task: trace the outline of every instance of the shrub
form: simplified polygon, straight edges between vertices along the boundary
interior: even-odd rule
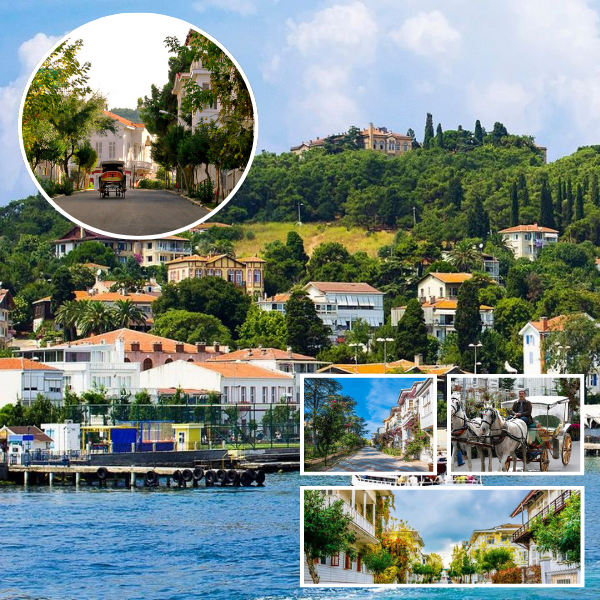
[[[254,240],[256,236],[255,237],[255,233],[251,230],[248,230],[246,233],[246,239],[249,240]]]
[[[50,198],[54,197],[57,193],[56,188],[56,184],[53,180],[45,179],[41,179],[38,177],[36,177],[38,182],[44,191]]]
[[[204,179],[201,183],[197,185],[195,190],[191,193],[191,197],[196,199],[203,203],[208,204],[214,202],[214,187],[212,181],[209,179]]]
[[[56,194],[64,194],[65,196],[69,196],[73,194],[74,188],[73,181],[64,174],[63,175],[60,184],[55,184],[55,190]]]
[[[539,564],[531,567],[516,567],[502,570],[497,572],[492,575],[492,582],[495,584],[521,584],[523,581],[523,573],[525,573],[525,583],[530,584],[542,583],[541,578],[541,568]]]
[[[159,180],[149,179],[142,179],[138,185],[138,189],[165,189],[165,185],[163,181]]]

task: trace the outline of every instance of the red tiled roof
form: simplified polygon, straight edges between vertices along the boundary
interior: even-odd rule
[[[135,123],[127,119],[109,111],[103,111],[105,115],[110,117],[122,123],[127,126],[138,128],[145,128],[145,125],[142,123]]]
[[[274,348],[254,348],[250,349],[243,349],[221,355],[209,360],[214,361],[225,362],[239,360],[295,360],[319,362],[316,358],[297,353],[289,353],[286,351]]]
[[[0,369],[5,371],[12,370],[27,371],[34,370],[59,371],[59,369],[45,364],[38,361],[34,361],[30,359],[22,358],[0,358]]]
[[[558,230],[540,226],[536,223],[530,225],[521,225],[508,228],[499,231],[499,233],[506,233],[529,232],[536,232],[555,233],[559,233]]]
[[[558,331],[562,330],[564,325],[564,321],[567,319],[567,315],[560,315],[556,317],[551,318],[546,321],[546,327],[545,329],[542,320],[535,321],[531,321],[530,324],[539,331]]]
[[[472,278],[472,274],[468,273],[444,273],[432,272],[427,274],[427,276],[431,276],[445,283],[462,283],[468,279]]]
[[[260,379],[271,378],[282,379],[290,381],[293,380],[293,375],[267,369],[248,364],[249,363],[231,362],[218,363],[214,362],[193,362],[194,365],[219,373],[225,377],[232,378],[243,378]]]
[[[366,283],[329,282],[317,282],[311,281],[304,287],[311,285],[320,291],[327,292],[363,293],[382,294],[379,290]]]

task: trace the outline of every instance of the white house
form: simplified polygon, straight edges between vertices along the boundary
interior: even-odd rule
[[[97,166],[91,173],[95,189],[99,189],[99,178],[101,174],[100,162],[112,159],[125,162],[125,174],[128,187],[134,187],[142,179],[154,176],[159,167],[153,163],[150,150],[154,138],[146,129],[144,123],[134,123],[120,116],[105,110],[105,115],[113,119],[117,129],[116,133],[108,132],[104,134],[94,133],[89,141],[98,156]]]
[[[80,451],[81,445],[81,426],[79,423],[67,422],[62,423],[51,423],[41,424],[41,429],[46,435],[52,439],[48,449],[52,452],[57,454],[61,454]]]
[[[332,340],[336,340],[338,336],[343,336],[352,329],[353,323],[358,319],[365,321],[372,328],[380,327],[384,324],[383,293],[366,283],[318,282],[309,282],[303,288],[315,305],[316,311],[323,323],[332,329]]]
[[[327,489],[320,492],[325,495],[325,501],[327,505],[342,499],[344,513],[352,517],[351,528],[355,536],[354,548],[358,553],[354,560],[343,552],[337,553],[332,556],[320,559],[315,565],[321,584],[334,583],[349,583],[372,584],[374,580],[373,574],[368,571],[362,562],[361,550],[366,546],[380,544],[375,535],[376,494],[375,490],[351,488],[353,489]],[[303,576],[305,584],[312,584],[306,557],[303,552]],[[391,495],[390,491],[378,491],[382,495]]]
[[[521,225],[501,230],[499,232],[512,250],[516,258],[525,257],[533,261],[537,258],[544,247],[557,242],[559,233],[557,230],[540,226],[536,222],[532,225]]]
[[[0,349],[10,345],[12,338],[13,333],[12,328],[11,314],[15,306],[12,296],[9,290],[5,289],[0,289]]]
[[[55,366],[43,363],[37,360],[31,360],[24,358],[0,358],[0,406],[16,403],[19,399],[25,407],[33,403],[40,394],[57,404],[61,403],[63,398],[64,372]]]
[[[468,273],[441,273],[433,272],[428,274],[419,281],[417,285],[419,299],[422,304],[426,302],[433,303],[440,299],[456,300],[461,285],[466,281],[472,278],[472,274]]]
[[[576,563],[567,563],[565,555],[554,555],[548,552],[543,552],[537,548],[535,537],[531,532],[531,524],[536,517],[546,518],[551,510],[556,516],[564,509],[567,501],[574,495],[579,494],[579,490],[557,489],[542,489],[529,491],[511,514],[511,519],[523,513],[523,523],[512,536],[512,543],[526,550],[526,565],[531,566],[540,565],[541,569],[542,584],[560,584],[565,585],[581,583],[581,574],[580,565]]]
[[[266,369],[250,364],[242,362],[186,362],[181,359],[143,371],[140,376],[141,386],[146,389],[175,388],[208,390],[220,393],[222,404],[239,404],[248,405],[249,418],[260,422],[265,411],[275,404],[294,403],[298,396],[293,375],[279,371]],[[244,426],[244,417],[242,413],[241,421]]]

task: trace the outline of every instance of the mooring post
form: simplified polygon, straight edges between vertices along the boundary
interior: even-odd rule
[[[132,471],[130,474],[130,484],[132,488],[135,488],[136,486],[136,475],[135,471]]]
[[[24,471],[24,485],[27,486],[28,486],[29,482],[29,471]]]
[[[76,472],[75,475],[75,483],[76,487],[79,487],[80,483],[80,476],[81,476],[80,472]]]
[[[53,486],[54,480],[54,474],[55,473],[51,472],[49,474],[49,485],[52,486]]]

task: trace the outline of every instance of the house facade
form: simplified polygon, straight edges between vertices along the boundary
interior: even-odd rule
[[[197,255],[183,257],[167,262],[168,278],[168,283],[177,283],[187,278],[219,277],[243,290],[249,295],[260,296],[264,295],[264,283],[265,261],[259,257],[241,258],[234,258],[223,254],[219,255],[206,257]]]
[[[96,152],[98,156],[98,163],[91,173],[91,177],[95,189],[99,189],[99,180],[102,172],[101,163],[107,160],[113,160],[124,161],[124,171],[128,187],[136,187],[141,179],[154,178],[159,166],[152,162],[151,151],[151,144],[154,138],[147,130],[143,123],[134,123],[125,118],[105,110],[104,115],[112,118],[117,129],[115,133],[109,131],[104,134],[94,133],[89,140],[91,146]]]
[[[557,555],[543,551],[537,547],[535,537],[531,531],[531,525],[534,519],[538,518],[545,520],[551,513],[557,515],[565,508],[566,504],[573,495],[579,494],[578,490],[546,489],[542,490],[530,490],[511,514],[513,518],[519,515],[523,515],[523,524],[514,533],[512,537],[512,543],[520,547],[526,555],[525,565],[530,566],[540,565],[543,584],[567,585],[581,583],[581,566],[576,563],[568,563],[565,555]]]
[[[557,230],[540,226],[536,222],[532,225],[521,225],[501,230],[499,232],[503,237],[507,244],[512,250],[516,258],[525,257],[532,261],[536,259],[544,247],[557,242],[559,233]]]
[[[5,348],[10,345],[13,335],[11,314],[15,307],[13,297],[9,290],[5,289],[0,289],[0,348]]]
[[[434,272],[427,275],[420,280],[417,285],[419,301],[423,304],[427,303],[434,304],[438,299],[457,300],[459,289],[464,282],[472,278],[472,274],[468,273],[440,273]]]
[[[314,303],[317,314],[321,319],[332,331],[331,337],[333,342],[351,330],[354,322],[358,319],[365,321],[371,328],[381,327],[384,323],[384,312],[383,305],[384,293],[365,283],[319,282],[309,282],[303,288]]]
[[[46,423],[41,425],[40,429],[52,440],[49,445],[48,449],[55,454],[60,454],[80,451],[81,445],[81,427],[80,423],[66,422],[64,423]]]
[[[62,401],[65,383],[64,378],[64,372],[59,368],[53,365],[47,364],[39,360],[31,360],[27,358],[0,358],[0,388],[2,392],[0,396],[0,407],[9,404],[13,404],[19,401],[26,407],[31,405],[40,394],[58,406]]]
[[[353,518],[350,527],[355,535],[355,541],[352,548],[356,551],[356,559],[342,552],[316,561],[315,566],[320,579],[320,584],[333,583],[349,583],[372,584],[374,580],[373,574],[367,570],[362,561],[361,550],[370,545],[376,545],[380,543],[375,534],[376,494],[374,490],[354,488],[350,489],[327,489],[321,491],[325,498],[325,502],[327,506],[339,500],[343,502],[343,512]],[[303,552],[303,578],[305,584],[312,584],[306,557]],[[380,491],[381,495],[391,495],[390,491]]]
[[[51,242],[55,248],[55,256],[61,259],[84,242],[88,241],[99,242],[112,250],[118,262],[124,264],[130,258],[134,258],[141,266],[146,267],[164,264],[177,258],[191,255],[191,245],[189,239],[178,236],[168,236],[164,238],[149,240],[121,240],[97,234],[77,225],[60,238]]]

